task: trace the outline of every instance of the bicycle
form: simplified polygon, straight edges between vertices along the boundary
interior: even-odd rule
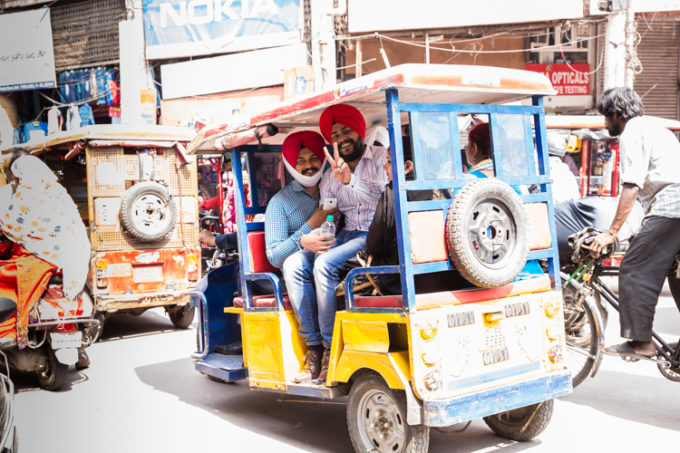
[[[602,279],[606,277],[618,277],[619,267],[605,264],[605,260],[611,257],[619,247],[618,241],[605,249],[597,260],[591,257],[589,246],[592,240],[599,232],[592,228],[587,228],[569,237],[569,243],[573,250],[571,259],[561,264],[561,276],[564,301],[565,327],[567,350],[565,361],[572,372],[572,383],[574,388],[580,384],[589,376],[594,377],[600,367],[604,345],[604,329],[606,325],[608,312],[603,300],[616,310],[619,310],[618,296]],[[662,375],[672,381],[680,382],[680,349],[678,343],[668,344],[658,333],[652,331],[653,340],[658,356],[648,359],[656,363]],[[680,257],[680,251],[668,275],[669,284],[677,305],[680,310],[680,279],[678,268]],[[637,359],[623,358],[632,361]]]

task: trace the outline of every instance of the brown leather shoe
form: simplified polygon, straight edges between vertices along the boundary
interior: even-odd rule
[[[294,377],[293,382],[298,383],[305,381],[316,379],[319,375],[322,361],[322,351],[323,347],[320,345],[315,345],[313,346],[309,346],[305,356],[305,363],[301,371]]]
[[[318,377],[317,384],[322,385],[326,385],[326,382],[328,373],[330,354],[330,348],[324,348],[323,352],[323,356],[321,362],[321,370]]]

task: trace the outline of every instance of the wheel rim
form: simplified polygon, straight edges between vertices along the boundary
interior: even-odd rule
[[[406,438],[406,426],[396,403],[392,396],[383,391],[373,390],[364,394],[359,402],[357,410],[357,417],[361,439],[367,450],[375,448],[381,451],[402,451]]]
[[[166,220],[168,217],[168,206],[164,199],[154,194],[148,193],[139,197],[133,202],[131,211],[132,217],[132,222],[141,230],[149,234],[157,234],[162,231]]]
[[[503,267],[505,260],[513,253],[517,240],[516,224],[513,217],[505,205],[494,200],[485,200],[475,205],[471,213],[468,231],[468,237],[472,252],[476,259],[487,267],[495,269]]]

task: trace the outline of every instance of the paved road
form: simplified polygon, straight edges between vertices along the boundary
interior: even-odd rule
[[[167,453],[236,451],[263,452],[351,452],[345,425],[345,404],[283,397],[277,394],[250,391],[244,382],[226,385],[214,382],[194,371],[190,355],[194,347],[195,329],[175,330],[161,311],[150,311],[139,317],[126,315],[111,320],[103,340],[90,348],[92,366],[82,372],[72,371],[70,387],[60,393],[39,390],[30,377],[17,377],[16,424],[19,432],[21,453],[54,452],[84,453],[161,452]],[[620,453],[646,451],[680,452],[680,384],[666,380],[651,363],[625,363],[617,358],[606,357],[597,378],[588,380],[573,393],[557,401],[551,424],[537,439],[526,443],[517,443],[494,436],[482,421],[475,420],[463,434],[432,431],[430,452],[575,452],[616,451]],[[665,335],[680,336],[680,317],[671,298],[663,298],[657,310],[657,329]],[[608,330],[609,343],[617,342],[618,319],[612,315]]]

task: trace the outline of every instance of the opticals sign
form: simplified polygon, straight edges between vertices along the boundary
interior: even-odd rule
[[[300,42],[301,10],[299,0],[143,0],[147,58],[155,59],[223,53],[292,44]]]
[[[558,95],[590,95],[590,64],[526,64],[525,69],[532,71],[541,73],[548,77],[554,88],[558,93]]]

